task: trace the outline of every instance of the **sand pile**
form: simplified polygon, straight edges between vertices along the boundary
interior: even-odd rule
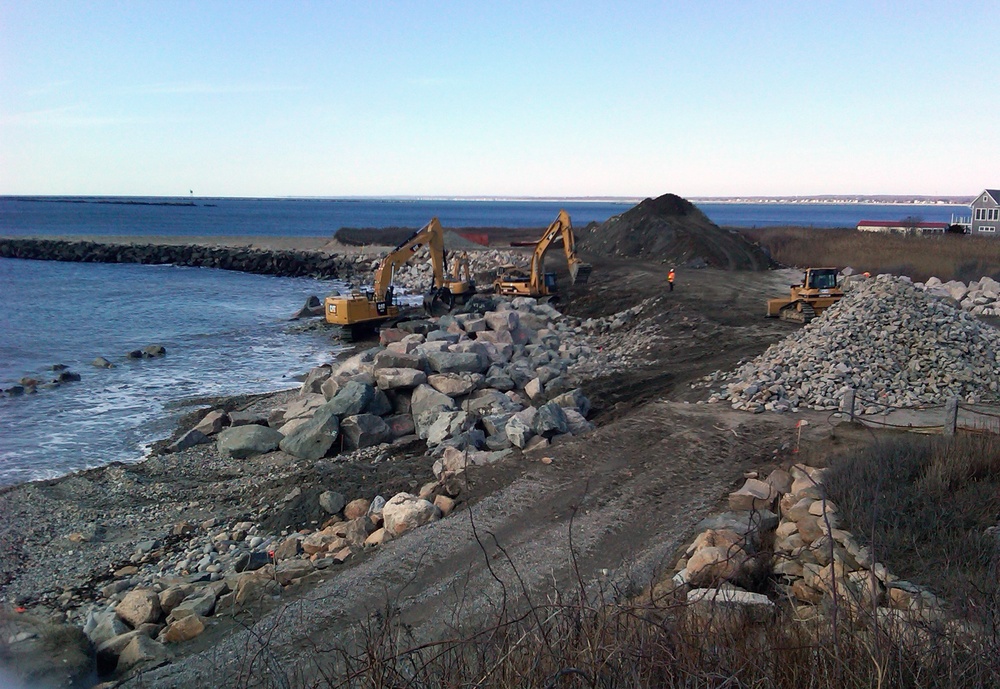
[[[589,253],[659,260],[679,266],[698,267],[710,266],[732,270],[764,270],[771,266],[771,261],[759,248],[737,233],[724,230],[713,223],[689,201],[672,194],[667,194],[655,199],[646,199],[625,213],[611,218],[602,224],[589,226],[577,232],[578,248]]]
[[[885,406],[900,407],[941,404],[956,396],[969,403],[997,400],[1000,389],[1000,367],[996,354],[1000,347],[1000,332],[954,306],[950,300],[938,298],[914,286],[905,278],[883,275],[863,282],[815,320],[728,376],[729,385],[714,399],[728,399],[736,409],[785,411],[799,407],[836,409],[847,388],[853,388],[860,403],[874,400],[883,411]]]

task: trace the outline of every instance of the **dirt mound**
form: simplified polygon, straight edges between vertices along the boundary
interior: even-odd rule
[[[666,194],[655,199],[646,199],[633,208],[598,225],[593,224],[578,232],[578,246],[581,250],[597,254],[660,260],[680,266],[697,267],[709,266],[731,270],[764,270],[771,267],[771,261],[758,246],[750,243],[738,233],[725,230],[712,223],[694,204],[674,194]]]

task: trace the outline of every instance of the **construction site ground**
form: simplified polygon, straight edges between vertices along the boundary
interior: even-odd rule
[[[593,404],[596,431],[523,458],[468,470],[458,510],[449,517],[409,533],[334,570],[319,572],[296,590],[286,590],[281,602],[215,629],[190,645],[191,656],[133,679],[128,686],[283,686],[317,678],[332,649],[357,644],[359,626],[390,608],[400,616],[411,636],[398,641],[402,647],[444,637],[457,638],[490,621],[498,609],[542,602],[600,586],[619,595],[634,594],[666,574],[701,519],[725,508],[726,494],[741,485],[745,473],[799,460],[820,463],[827,454],[870,441],[872,431],[840,423],[827,412],[749,414],[734,411],[726,404],[704,404],[710,389],[691,384],[758,354],[799,326],[763,317],[765,299],[786,293],[795,271],[735,272],[679,269],[674,292],[668,291],[665,265],[585,256],[595,266],[589,284],[565,291],[562,311],[581,318],[608,316],[645,302],[643,312],[608,341],[629,364],[592,380],[583,388]],[[399,465],[387,473],[416,473]],[[274,486],[276,494],[292,486]]]

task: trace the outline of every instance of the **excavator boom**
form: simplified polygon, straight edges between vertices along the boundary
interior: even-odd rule
[[[433,269],[434,291],[440,290],[445,285],[445,263],[443,230],[436,216],[427,224],[386,255],[377,268],[372,292],[368,294],[357,293],[346,296],[328,296],[325,300],[325,317],[328,322],[350,328],[353,334],[365,329],[370,329],[387,320],[399,315],[399,308],[393,303],[392,286],[393,279],[399,267],[414,257],[423,246],[428,248]]]
[[[556,220],[551,223],[536,244],[530,260],[529,276],[527,282],[507,270],[508,280],[503,273],[494,284],[494,288],[497,293],[511,295],[549,296],[555,289],[554,276],[549,276],[544,273],[544,257],[553,244],[561,238],[570,274],[571,284],[582,284],[587,282],[592,269],[591,265],[582,261],[576,254],[575,241],[570,218],[566,210],[560,210]]]
[[[398,268],[407,262],[424,246],[428,247],[432,264],[434,288],[439,290],[444,284],[445,275],[443,230],[438,218],[434,217],[429,223],[408,238],[388,254],[382,261],[376,271],[374,286],[376,300],[383,300]]]

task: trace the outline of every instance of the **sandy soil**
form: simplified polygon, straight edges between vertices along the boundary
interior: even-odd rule
[[[134,687],[284,686],[274,672],[314,677],[325,661],[315,650],[347,643],[354,625],[392,603],[412,628],[414,642],[477,624],[503,599],[543,599],[581,579],[588,584],[610,580],[624,592],[639,590],[671,566],[676,550],[750,468],[768,468],[791,458],[797,418],[811,418],[804,437],[805,450],[838,442],[828,414],[754,415],[735,412],[724,405],[697,404],[709,391],[690,386],[701,377],[759,353],[795,326],[762,318],[765,298],[787,291],[788,272],[738,273],[709,270],[679,272],[674,293],[667,292],[664,265],[591,256],[594,270],[589,284],[565,291],[562,310],[583,318],[613,314],[648,299],[641,321],[633,324],[620,352],[630,363],[624,371],[603,374],[585,385],[598,428],[593,434],[548,448],[549,465],[530,455],[471,472],[454,516],[408,534],[336,571],[326,570],[298,589],[289,589],[275,610],[252,610],[239,622],[217,619],[209,632],[178,651],[191,654],[184,661],[154,670],[127,684]],[[109,467],[61,480],[19,487],[0,495],[5,522],[0,529],[0,594],[14,591],[18,577],[40,572],[57,592],[66,586],[95,587],[108,579],[108,566],[123,561],[138,540],[182,518],[192,520],[213,516],[265,518],[274,526],[306,526],[320,515],[281,503],[280,497],[296,486],[303,491],[302,505],[315,505],[315,495],[334,486],[346,494],[413,490],[430,478],[430,461],[418,446],[398,448],[361,462],[322,461],[310,466],[276,452],[263,462],[224,462],[209,445],[135,465]],[[89,519],[108,514],[101,573],[71,564],[90,559],[66,555],[65,535],[76,526],[66,518]],[[294,238],[286,248],[307,248],[320,238]],[[574,555],[569,550],[571,518]]]

